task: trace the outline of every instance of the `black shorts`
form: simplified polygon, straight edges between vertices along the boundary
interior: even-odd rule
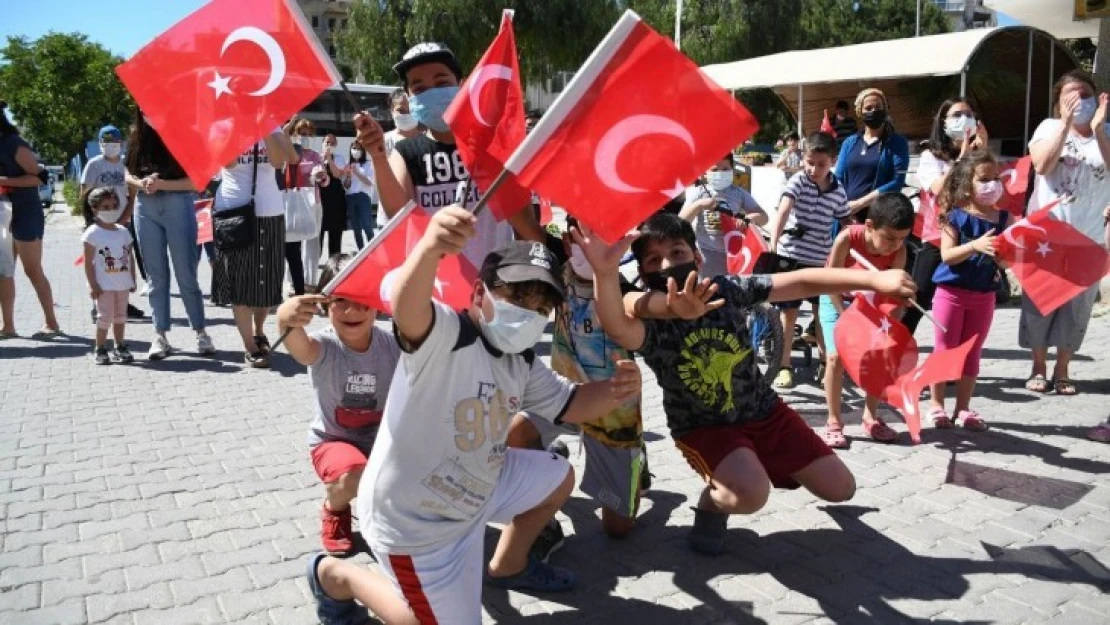
[[[779,302],[774,305],[781,310],[790,310],[799,309],[804,301],[809,301],[812,305],[815,312],[817,311],[819,304],[819,295],[811,298]],[[796,262],[793,267],[786,269],[781,269],[776,273],[787,273],[803,269],[821,268],[821,267],[806,265]]]

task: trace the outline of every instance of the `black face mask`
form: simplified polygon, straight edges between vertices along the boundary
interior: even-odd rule
[[[863,123],[868,127],[874,129],[880,128],[887,120],[887,113],[885,109],[875,109],[875,110],[864,112],[862,116]]]
[[[685,283],[690,273],[697,271],[697,266],[695,261],[669,267],[664,270],[642,274],[642,279],[644,284],[648,289],[658,291],[667,291],[668,278],[674,278],[677,284],[678,289],[682,290]]]

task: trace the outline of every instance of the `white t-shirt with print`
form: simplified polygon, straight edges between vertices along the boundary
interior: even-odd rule
[[[372,203],[377,203],[377,192],[373,185],[374,179],[374,170],[372,162],[368,159],[364,163],[360,163],[352,161],[351,166],[351,180],[350,185],[347,190],[347,195],[358,193],[366,193],[370,198]],[[355,174],[353,170],[357,168],[368,180],[372,181],[369,185],[362,182]]]
[[[133,239],[127,229],[119,224],[113,229],[104,228],[96,223],[87,228],[82,237],[82,241],[94,247],[93,262],[96,282],[100,289],[106,291],[129,291],[136,287],[131,272]]]
[[[488,346],[476,325],[466,315],[434,302],[434,321],[430,333],[418,349],[409,353],[402,344],[401,360],[395,373],[374,449],[360,483],[357,510],[363,536],[376,551],[416,555],[458,541],[475,529],[500,477],[506,449],[505,440],[512,417],[523,410],[554,421],[565,411],[577,386],[552,371],[539,358],[521,354],[503,354]]]
[[[1063,196],[1068,197],[1051,210],[1054,216],[1071,225],[1102,246],[1105,240],[1105,221],[1103,217],[1103,209],[1110,204],[1110,178],[1107,174],[1107,168],[1095,137],[1086,138],[1069,131],[1060,159],[1051,173],[1046,176],[1036,175],[1034,193],[1029,205],[1029,213],[1033,212]],[[1063,120],[1049,117],[1040,123],[1029,142],[1030,147],[1041,140],[1050,140],[1060,132]]]
[[[241,207],[251,200],[254,148],[250,146],[238,156],[233,166],[221,169],[222,182],[214,202],[214,212]],[[255,212],[257,217],[272,217],[284,215],[284,202],[276,181],[276,174],[268,156],[268,151],[264,140],[257,143],[259,159],[254,190]]]

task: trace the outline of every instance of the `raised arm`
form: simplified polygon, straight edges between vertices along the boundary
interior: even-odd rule
[[[277,309],[277,319],[279,331],[286,337],[284,343],[289,354],[299,363],[306,366],[311,365],[318,360],[321,348],[319,342],[309,336],[305,329],[315,318],[319,305],[327,302],[327,296],[308,295],[289,298]],[[283,334],[288,331],[288,336]]]
[[[275,131],[264,138],[270,163],[275,169],[279,169],[287,163],[291,165],[298,163],[300,159],[289,137],[283,132],[279,131]]]
[[[874,291],[887,295],[904,298],[912,297],[916,291],[916,287],[909,276],[903,270],[890,270],[879,272],[844,269],[824,268],[820,269],[805,269],[787,273],[773,274],[770,302],[779,302],[806,299],[822,294],[832,294],[859,290]]]
[[[387,156],[385,149],[384,134],[380,125],[366,113],[360,113],[355,117],[354,122],[358,135],[357,140],[373,163],[374,171],[374,184],[378,191],[381,206],[388,218],[392,218],[410,201],[415,200],[415,189],[401,155],[395,151]]]
[[[594,283],[597,315],[604,331],[613,341],[626,349],[634,351],[642,347],[645,339],[645,329],[643,321],[626,314],[619,284],[619,266],[620,260],[639,233],[628,234],[612,247],[582,224],[577,228],[572,228],[571,233],[575,243],[581,247],[594,271]]]

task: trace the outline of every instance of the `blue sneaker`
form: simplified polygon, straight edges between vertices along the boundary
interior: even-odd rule
[[[367,609],[352,600],[342,601],[330,598],[324,591],[317,576],[318,565],[328,555],[321,553],[310,557],[307,572],[308,582],[312,593],[317,603],[317,615],[322,625],[368,625],[375,622],[370,616]]]
[[[572,571],[545,563],[530,556],[528,564],[522,572],[516,575],[508,577],[492,577],[487,575],[487,583],[496,587],[515,590],[546,592],[558,592],[571,590],[576,585],[576,576]]]

